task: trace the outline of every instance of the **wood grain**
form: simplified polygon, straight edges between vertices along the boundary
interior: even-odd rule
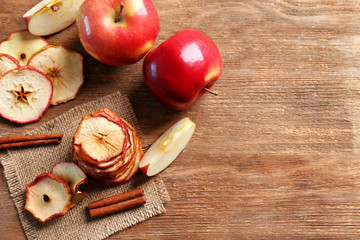
[[[0,119],[1,136],[18,135],[39,125],[80,104],[119,90],[129,96],[139,120],[147,142],[151,142],[173,123],[183,116],[190,116],[197,124],[197,129],[191,142],[179,158],[161,174],[173,200],[166,204],[167,213],[135,226],[115,235],[109,239],[292,239],[319,238],[356,239],[360,234],[360,160],[360,141],[359,137],[360,119],[360,48],[359,21],[360,1],[300,0],[272,0],[266,1],[240,0],[153,0],[158,10],[161,27],[155,47],[178,31],[187,28],[194,28],[202,31],[212,38],[219,48],[223,58],[224,66],[223,74],[213,89],[220,94],[216,97],[207,94],[195,105],[186,111],[173,111],[162,106],[148,93],[142,81],[141,70],[142,61],[127,67],[113,67],[104,65],[91,58],[83,49],[77,37],[77,30],[75,24],[58,34],[48,37],[50,44],[65,46],[79,52],[85,57],[86,82],[78,97],[74,101],[50,108],[38,123],[21,126]],[[38,1],[2,0],[0,6],[0,38],[4,40],[9,33],[26,28],[21,16]],[[1,173],[0,196],[3,208],[0,218],[0,239],[25,239],[3,175]]]

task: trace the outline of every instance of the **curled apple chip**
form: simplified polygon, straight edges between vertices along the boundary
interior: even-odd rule
[[[14,69],[9,71],[1,78],[0,85],[0,115],[5,118],[11,121],[22,124],[34,122],[40,119],[50,104],[52,96],[53,89],[51,81],[45,74],[34,68],[29,66]]]
[[[34,181],[26,186],[26,202],[25,209],[31,213],[35,218],[44,223],[59,217],[65,215],[70,208],[71,202],[71,191],[69,187],[65,181],[61,178],[51,173],[43,173],[36,177]]]
[[[7,39],[0,44],[0,53],[8,54],[18,60],[21,66],[25,66],[32,55],[37,51],[45,46],[49,45],[48,41],[41,37],[33,35],[27,29],[22,31],[14,32],[8,35]]]
[[[61,178],[65,180],[66,184],[67,183],[71,190],[72,195],[71,202],[71,208],[75,206],[85,198],[86,194],[80,191],[79,190],[79,186],[84,183],[87,179],[86,175],[78,165],[73,162],[64,161],[58,163],[53,167],[52,172],[52,173]]]
[[[75,22],[76,14],[80,6],[84,0],[43,0],[37,4],[25,13],[23,17],[27,24],[30,32],[35,35],[42,36],[50,35],[60,31],[66,28]]]
[[[61,46],[55,46],[49,45],[37,51],[29,60],[27,64],[34,67],[45,73],[51,80],[53,84],[54,91],[53,96],[51,102],[52,105],[55,105],[69,101],[75,98],[78,93],[84,82],[83,65],[83,57],[78,53]]]
[[[7,54],[1,53],[0,54],[0,78],[5,73],[10,70],[17,68],[20,66],[18,60],[17,60],[11,56]]]

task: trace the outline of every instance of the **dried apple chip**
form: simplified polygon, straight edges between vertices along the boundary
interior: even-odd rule
[[[78,53],[74,51],[68,49],[62,46],[57,46],[49,45],[37,51],[29,60],[27,64],[34,67],[45,73],[53,82],[54,91],[53,96],[51,102],[52,105],[55,105],[69,101],[75,98],[78,93],[84,82],[83,63],[83,57]]]
[[[36,177],[34,181],[26,186],[26,202],[25,209],[31,213],[32,213],[35,218],[44,223],[59,217],[65,215],[70,208],[71,202],[71,191],[69,187],[65,181],[61,178],[51,173],[43,173]]]
[[[65,180],[65,181],[69,186],[71,190],[72,195],[71,202],[71,208],[75,206],[79,203],[85,198],[86,194],[86,193],[79,191],[79,186],[83,184],[87,180],[87,176],[86,175],[80,167],[73,162],[65,161],[63,161],[58,163],[52,168],[52,173],[61,178]]]
[[[18,123],[25,124],[39,120],[47,109],[51,101],[53,89],[51,81],[45,74],[34,68],[29,66],[22,67],[11,70],[2,77],[0,83],[0,115],[9,120]]]
[[[18,60],[21,66],[25,66],[32,55],[37,51],[45,46],[49,45],[48,41],[41,37],[33,35],[27,29],[22,31],[18,31],[10,34],[5,41],[1,42],[0,47],[0,53],[8,54]]]
[[[0,54],[0,76],[4,75],[7,71],[17,68],[20,66],[18,60],[17,60],[11,56],[7,54],[1,53]]]

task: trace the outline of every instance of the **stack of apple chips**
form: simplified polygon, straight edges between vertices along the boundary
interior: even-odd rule
[[[136,134],[135,130],[131,125],[108,109],[105,108],[89,115],[84,116],[75,134],[73,141],[72,154],[72,158],[83,170],[89,178],[102,185],[127,182],[138,172],[140,161],[143,155],[141,140]]]

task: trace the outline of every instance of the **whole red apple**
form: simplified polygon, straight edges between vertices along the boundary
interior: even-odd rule
[[[159,19],[156,9],[151,0],[85,0],[78,12],[76,20],[80,40],[83,46],[88,53],[98,60],[106,64],[113,65],[126,65],[134,63],[141,59],[152,47],[156,39],[159,29]]]
[[[171,109],[182,110],[187,108],[194,104],[207,90],[213,86],[220,76],[222,72],[222,60],[218,49],[212,40],[200,31],[190,29],[186,29],[179,32],[148,53],[144,61],[143,68],[143,75],[145,84],[153,95],[163,104]]]

